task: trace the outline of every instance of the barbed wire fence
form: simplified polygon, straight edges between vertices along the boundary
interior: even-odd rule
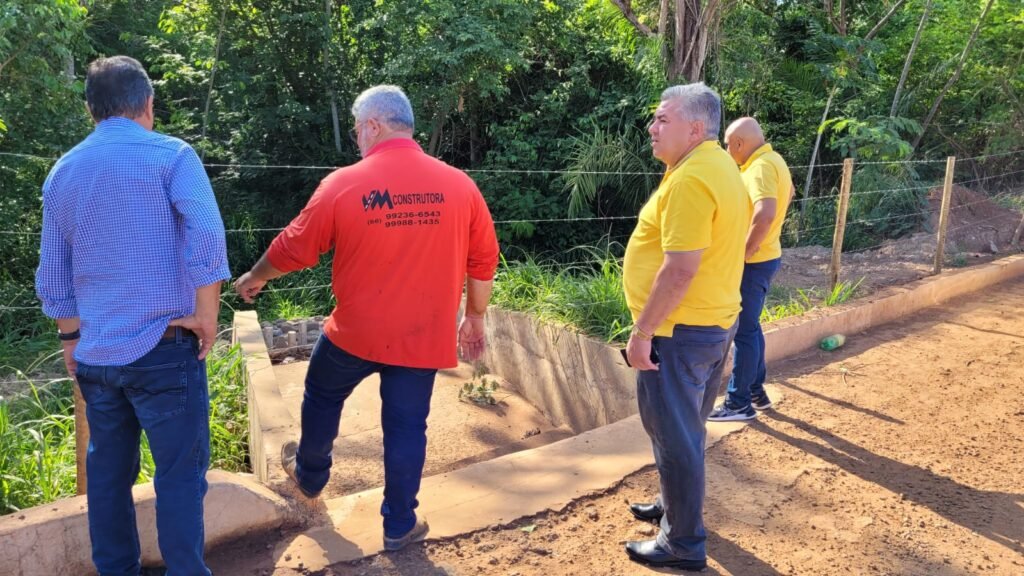
[[[791,242],[812,242],[832,250],[830,276],[833,287],[838,280],[842,254],[856,254],[878,249],[895,240],[889,237],[878,243],[850,242],[844,233],[849,230],[859,237],[877,237],[880,228],[897,228],[908,230],[934,218],[940,223],[935,232],[939,239],[970,229],[993,229],[993,222],[1005,225],[1021,218],[1017,213],[1005,210],[986,218],[949,227],[948,222],[942,223],[942,213],[962,215],[973,206],[995,203],[1019,209],[1024,206],[1024,190],[1012,189],[990,196],[981,192],[980,198],[953,206],[953,189],[970,185],[985,187],[994,180],[1015,184],[1024,177],[1024,168],[980,176],[976,165],[998,158],[1024,159],[1024,149],[958,159],[953,158],[900,161],[856,161],[849,159],[841,163],[815,164],[813,170],[842,168],[843,177],[838,186],[828,186],[825,194],[793,197],[783,232]],[[945,164],[943,179],[906,186],[860,189],[853,186],[857,178],[854,168],[897,171],[930,167],[935,171]],[[496,228],[510,232],[512,227],[522,225],[549,225],[560,226],[582,223],[627,223],[636,221],[637,215],[600,216],[498,219],[494,221]],[[634,176],[661,176],[662,172],[621,172],[537,169],[466,169],[469,174],[564,176],[570,174]],[[203,163],[206,168],[242,170],[334,170],[340,166],[311,165],[221,163]],[[921,209],[878,216],[871,215],[863,206],[878,206],[878,198],[891,198],[904,194]],[[300,285],[264,288],[264,294],[329,291],[332,284],[321,282]],[[254,227],[227,228],[228,236],[279,233],[284,227]],[[34,298],[0,304],[0,313],[40,309]],[[0,151],[0,168],[4,167],[3,158],[51,163],[58,158]],[[939,273],[945,265],[944,255],[945,243],[936,240],[934,272]],[[0,237],[39,237],[40,230],[0,230]],[[973,178],[955,179],[955,166],[972,162]],[[795,185],[804,179],[799,177],[812,167],[807,165],[790,165]],[[558,262],[562,268],[594,265],[595,259]],[[606,240],[624,245],[629,233],[616,236],[606,235]],[[33,287],[21,287],[20,294],[33,294]],[[821,214],[831,214],[824,224],[820,224]],[[847,219],[852,204],[855,218]],[[840,245],[835,244],[838,237],[847,239]],[[809,217],[814,211],[818,212],[816,218]]]

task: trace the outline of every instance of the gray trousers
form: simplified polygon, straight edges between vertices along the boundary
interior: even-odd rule
[[[658,501],[664,509],[658,541],[659,545],[679,558],[694,560],[706,559],[706,534],[703,523],[703,504],[705,489],[704,449],[706,437],[705,421],[713,408],[720,385],[725,362],[736,328],[735,323],[729,331],[716,326],[676,325],[672,337],[655,337],[652,344],[660,356],[659,371],[638,371],[638,395],[639,412],[645,429],[652,441],[655,459],[660,476],[661,494]]]

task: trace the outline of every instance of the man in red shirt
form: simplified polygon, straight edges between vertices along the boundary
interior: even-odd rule
[[[337,304],[324,325],[323,335],[314,348],[305,380],[300,441],[287,443],[282,449],[282,466],[306,497],[315,498],[328,482],[343,403],[365,376],[380,372],[385,474],[383,513],[385,550],[397,550],[426,536],[428,525],[414,513],[426,451],[426,424],[436,370],[457,366],[456,341],[465,359],[477,359],[484,349],[484,317],[498,260],[498,247],[490,212],[476,185],[465,173],[425,154],[413,139],[414,119],[410,102],[399,87],[381,85],[363,92],[353,103],[354,137],[364,159],[327,175],[299,215],[275,239],[256,265],[235,283],[236,291],[250,303],[267,281],[318,263],[320,255],[333,249],[333,290]],[[464,286],[467,297],[465,313],[456,337],[456,317]]]

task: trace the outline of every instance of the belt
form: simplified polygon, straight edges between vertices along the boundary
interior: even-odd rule
[[[161,339],[175,338],[176,334],[176,330],[182,330],[182,337],[196,337],[195,333],[189,329],[169,326],[165,331]]]

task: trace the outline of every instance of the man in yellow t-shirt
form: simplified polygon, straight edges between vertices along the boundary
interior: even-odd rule
[[[661,494],[653,504],[631,504],[631,512],[640,519],[661,521],[657,539],[626,543],[626,550],[632,560],[652,566],[699,570],[706,566],[706,535],[703,524],[705,420],[713,408],[739,311],[745,242],[750,220],[750,207],[737,166],[718,144],[721,110],[719,96],[702,83],[669,87],[664,91],[649,130],[654,155],[668,167],[659,187],[639,213],[639,221],[627,245],[623,268],[623,286],[634,324],[626,351],[628,362],[638,370],[638,403],[642,422],[652,442],[661,481]]]
[[[764,388],[766,375],[764,338],[760,324],[760,317],[772,279],[779,269],[782,255],[780,239],[781,230],[793,192],[793,186],[789,169],[782,157],[767,144],[760,126],[754,118],[744,117],[733,122],[726,131],[725,140],[728,151],[740,168],[743,180],[753,208],[753,218],[747,235],[745,262],[741,286],[742,304],[735,340],[732,371],[725,401],[715,409],[708,419],[714,421],[748,420],[756,417],[757,411],[771,408],[771,402]]]

